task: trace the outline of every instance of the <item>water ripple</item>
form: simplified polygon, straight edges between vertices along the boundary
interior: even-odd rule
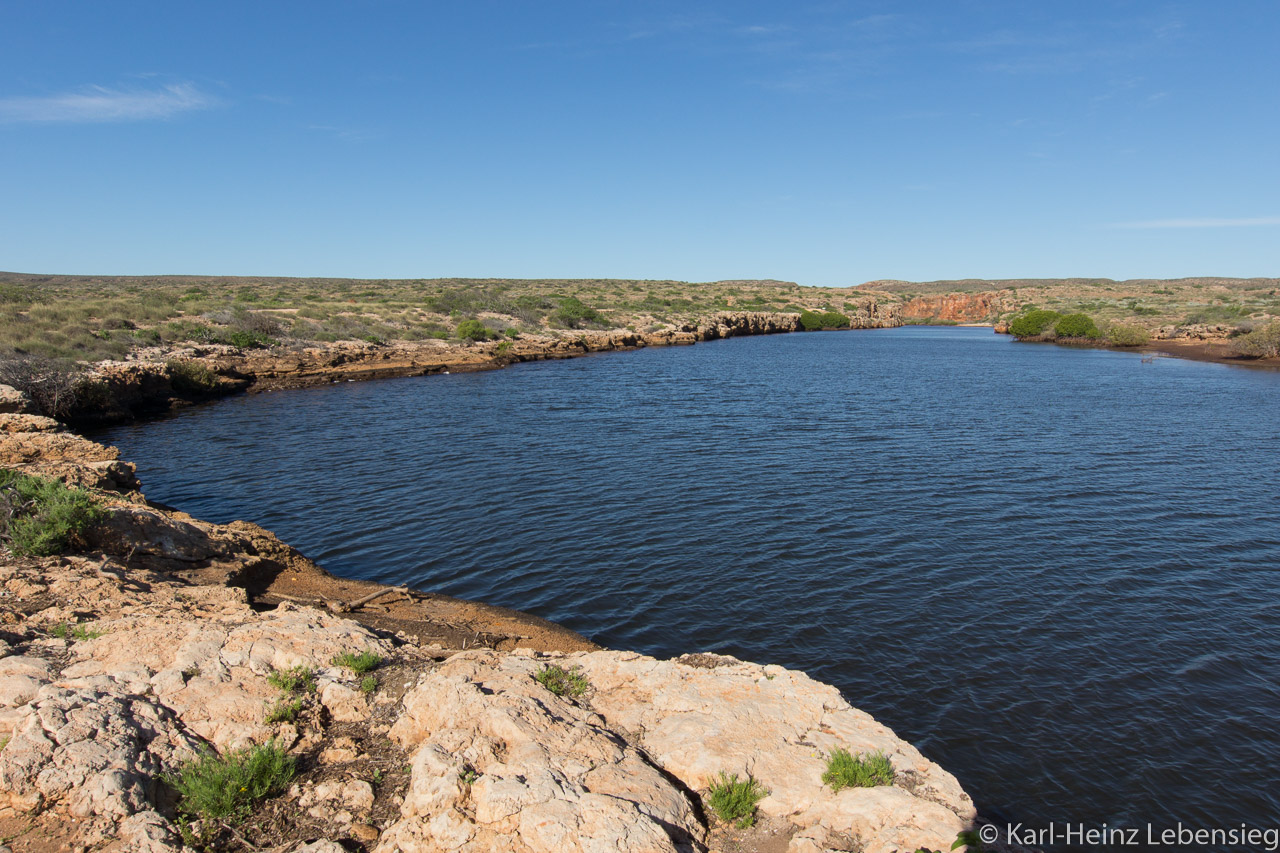
[[[234,399],[106,434],[138,467],[149,496],[206,518],[258,520],[337,573],[408,584],[534,611],[609,644],[666,656],[703,648],[801,668],[830,682],[957,774],[987,812],[1026,822],[1280,825],[1280,616],[1276,508],[1280,506],[1280,376],[1093,351],[1020,346],[982,329],[902,330],[747,339],[515,367],[505,371],[354,384]]]

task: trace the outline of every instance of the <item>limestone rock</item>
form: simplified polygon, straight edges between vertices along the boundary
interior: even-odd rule
[[[655,761],[691,788],[704,790],[719,771],[753,776],[772,792],[758,806],[764,814],[787,818],[802,828],[820,825],[829,831],[851,833],[868,850],[927,847],[946,849],[975,816],[973,804],[954,778],[869,715],[850,706],[835,688],[815,681],[803,673],[777,667],[743,663],[727,657],[702,655],[692,661],[660,661],[630,653],[598,652],[571,657],[595,688],[591,703],[611,728],[638,732],[638,742]],[[888,787],[833,793],[821,781],[828,753],[839,746],[854,753],[883,751],[910,788]]]
[[[29,397],[24,393],[8,385],[0,384],[0,414],[33,414],[35,409]]]
[[[387,853],[400,849],[422,851],[514,849],[531,851],[585,851],[592,850],[667,851],[691,850],[703,831],[687,796],[587,708],[553,695],[532,678],[539,662],[531,658],[471,651],[456,656],[422,678],[405,699],[405,713],[392,729],[391,738],[414,753],[410,783],[399,821],[384,831],[376,850]]]

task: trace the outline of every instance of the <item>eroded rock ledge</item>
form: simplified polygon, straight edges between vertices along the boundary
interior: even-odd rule
[[[437,617],[385,604],[375,617],[330,612],[321,593],[314,607],[270,589],[280,576],[324,575],[304,557],[253,524],[213,525],[147,503],[116,453],[28,415],[0,414],[0,459],[8,467],[54,475],[95,488],[111,514],[88,553],[37,559],[0,556],[0,820],[0,833],[15,852],[66,847],[110,851],[181,850],[173,792],[162,779],[203,748],[225,750],[273,739],[298,757],[301,774],[286,794],[261,806],[238,830],[244,842],[261,849],[333,853],[344,848],[377,851],[702,851],[723,849],[732,831],[708,814],[701,797],[717,772],[751,774],[768,788],[757,833],[789,852],[946,850],[975,817],[972,802],[952,776],[827,686],[796,671],[701,653],[665,662],[634,653],[597,649],[569,632],[539,634],[508,611],[476,611],[467,623],[481,647],[413,625]],[[833,792],[820,781],[828,751],[886,752],[898,773],[895,785]],[[267,681],[272,672],[298,666],[315,669],[315,687],[292,722],[266,723],[265,710],[280,692]],[[533,677],[548,663],[577,668],[591,686],[577,699],[555,695]],[[384,659],[372,685],[331,662],[337,654],[369,650]],[[229,835],[224,849],[246,849]],[[78,636],[56,626],[84,626]]]

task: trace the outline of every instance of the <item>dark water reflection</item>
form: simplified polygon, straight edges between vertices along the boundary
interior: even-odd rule
[[[1035,825],[1050,821],[1118,825],[1280,826],[1280,578],[1280,374],[1104,352],[1016,344],[982,329],[897,330],[745,339],[517,367],[497,372],[353,384],[240,398],[106,434],[138,468],[149,496],[212,520],[252,518],[338,574],[402,583],[533,611],[607,644],[663,656],[708,649],[799,668],[833,684],[956,774],[985,810]]]

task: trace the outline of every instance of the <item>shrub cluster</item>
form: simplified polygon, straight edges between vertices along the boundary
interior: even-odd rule
[[[1150,341],[1150,333],[1142,327],[1134,325],[1117,323],[1112,325],[1107,332],[1107,342],[1114,346],[1142,346]]]
[[[815,312],[808,310],[803,310],[800,315],[800,322],[805,331],[840,328],[849,328],[851,320],[847,315],[834,311]]]
[[[183,813],[204,819],[239,820],[248,816],[254,804],[264,798],[282,793],[296,772],[295,760],[272,741],[246,749],[232,751],[223,756],[207,753],[182,765],[176,773],[163,779],[180,794],[179,808]]]
[[[1100,337],[1099,329],[1094,322],[1088,315],[1081,313],[1065,315],[1054,324],[1054,333],[1061,338],[1079,338],[1096,339]]]
[[[1064,317],[1059,312],[1041,309],[1034,309],[1016,317],[1010,322],[1009,331],[1015,337],[1020,339],[1037,337],[1043,334]]]
[[[1274,320],[1267,324],[1256,328],[1234,339],[1232,343],[1233,350],[1236,354],[1250,358],[1272,358],[1280,356],[1280,320]]]
[[[469,319],[461,321],[458,325],[456,331],[458,337],[464,340],[481,341],[486,341],[493,337],[501,337],[498,333],[493,332],[489,329],[480,321],[476,319]]]
[[[596,309],[583,303],[579,298],[571,296],[561,298],[558,306],[549,317],[550,321],[555,325],[571,329],[579,328],[583,324],[597,324],[600,320],[600,315]]]
[[[169,361],[166,366],[166,370],[172,389],[179,394],[198,395],[207,395],[213,393],[217,387],[218,381],[217,375],[205,365],[194,361]]]
[[[11,470],[0,469],[0,537],[9,542],[12,552],[22,555],[47,556],[62,552],[79,540],[84,531],[103,517],[104,513],[89,492],[67,486],[60,481],[21,474]]]

